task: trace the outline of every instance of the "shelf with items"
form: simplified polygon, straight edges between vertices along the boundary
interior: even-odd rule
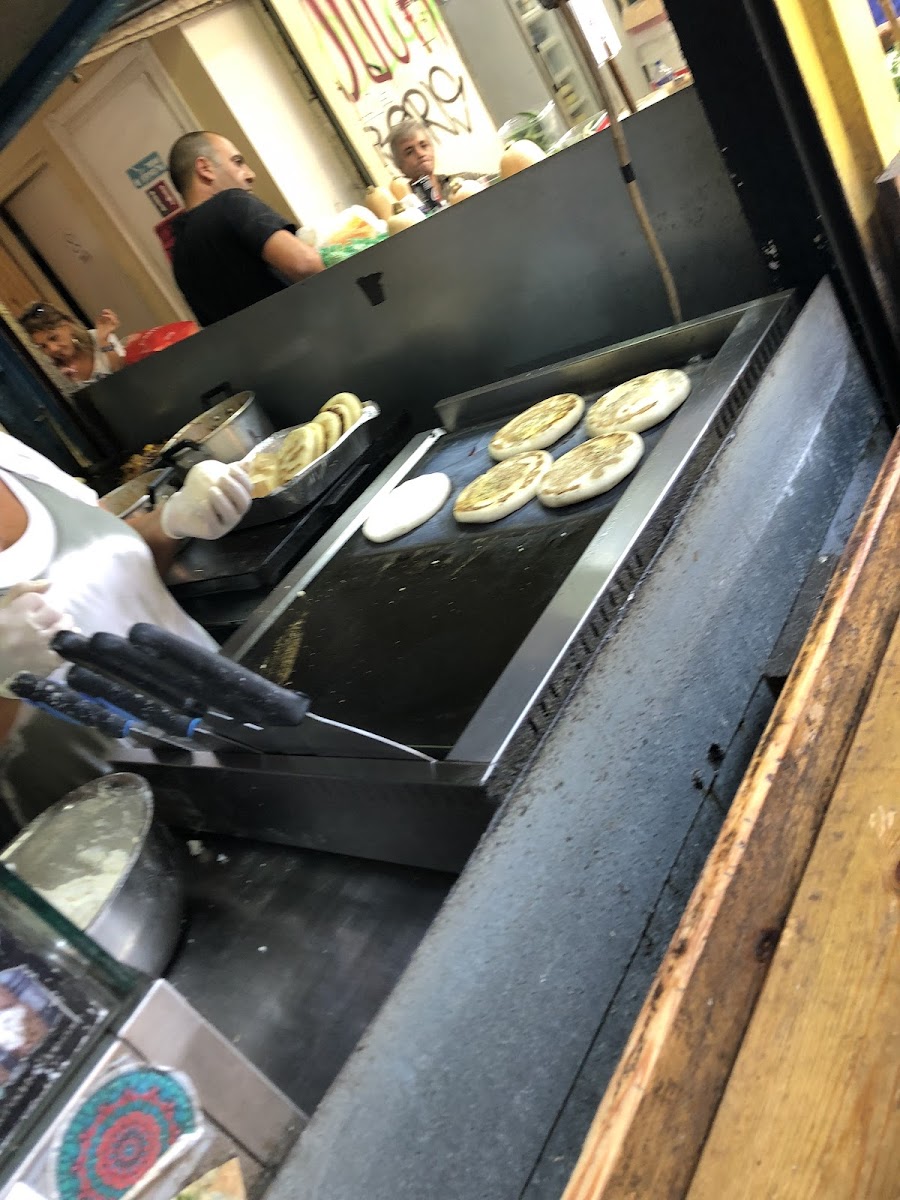
[[[506,0],[509,10],[519,26],[524,39],[547,81],[551,85],[558,104],[568,115],[570,120],[579,120],[588,112],[594,111],[600,106],[593,90],[593,85],[571,41],[567,30],[558,13],[539,7],[534,0]]]

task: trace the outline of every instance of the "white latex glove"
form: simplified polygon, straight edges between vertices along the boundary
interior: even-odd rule
[[[49,645],[55,634],[74,627],[71,617],[55,609],[44,596],[51,584],[47,579],[16,584],[0,600],[0,695],[10,696],[7,685],[14,676],[23,671],[31,672],[39,676],[46,676],[60,666],[62,661]]]
[[[192,468],[188,473],[183,487],[167,500],[162,510],[161,525],[164,533],[173,539],[194,538],[214,540],[230,532],[238,523],[250,506],[252,499],[252,484],[245,471],[237,464],[226,464],[216,461],[205,461]]]

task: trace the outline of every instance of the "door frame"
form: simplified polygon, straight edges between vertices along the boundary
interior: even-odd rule
[[[149,257],[137,239],[130,231],[128,219],[120,207],[105,193],[101,179],[81,156],[73,131],[84,113],[104,100],[111,100],[124,85],[144,77],[148,78],[177,122],[187,132],[198,127],[195,117],[150,46],[145,43],[120,50],[90,79],[79,88],[76,94],[57,109],[45,122],[48,132],[85,183],[110,214],[118,230],[146,273],[173,308],[186,319],[194,319],[170,272],[166,273]]]
[[[37,154],[28,159],[21,170],[7,180],[7,185],[0,193],[0,245],[22,272],[34,282],[43,298],[49,302],[72,312],[77,317],[82,316],[82,309],[48,265],[43,265],[42,257],[24,233],[18,229],[7,207],[18,191],[25,186],[43,169],[52,165],[44,154]]]

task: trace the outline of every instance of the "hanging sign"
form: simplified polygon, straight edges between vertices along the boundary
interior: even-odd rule
[[[492,121],[452,39],[436,0],[271,0],[276,11],[329,107],[373,177],[383,183],[398,174],[390,158],[388,144],[390,129],[406,117],[420,118],[429,128],[437,150],[436,170],[444,175],[464,171],[494,173],[503,149]]]

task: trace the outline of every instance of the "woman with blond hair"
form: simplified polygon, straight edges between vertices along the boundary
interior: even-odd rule
[[[119,319],[111,309],[104,309],[98,318],[94,329],[87,329],[63,311],[48,303],[38,302],[25,309],[19,318],[19,322],[35,344],[46,353],[57,368],[77,385],[82,386],[109,375],[120,368],[124,362],[125,351],[115,332],[119,325]]]

